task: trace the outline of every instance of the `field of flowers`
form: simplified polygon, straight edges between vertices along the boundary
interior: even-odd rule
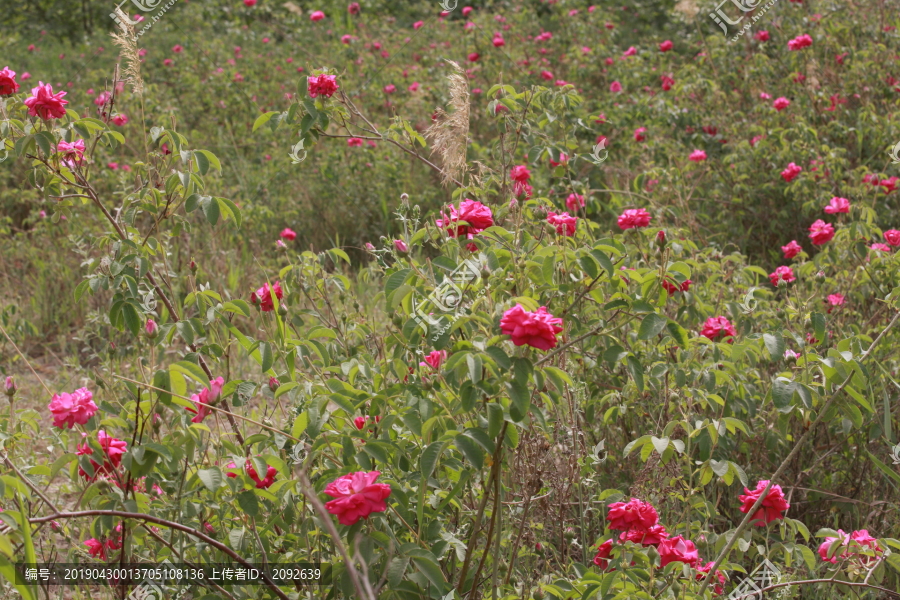
[[[0,26],[0,378],[8,403],[0,413],[0,599],[87,598],[453,600],[784,599],[900,599],[900,64],[900,0],[734,0],[714,6],[687,0],[639,0],[625,4],[564,0],[411,1],[135,0],[128,4],[41,0],[11,8]]]

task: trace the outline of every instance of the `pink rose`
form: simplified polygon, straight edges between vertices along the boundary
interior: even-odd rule
[[[53,425],[61,429],[65,428],[72,429],[76,423],[82,425],[86,424],[91,417],[97,412],[98,408],[92,399],[92,392],[85,388],[80,388],[72,393],[54,394],[48,407],[53,417]]]
[[[788,266],[779,266],[774,272],[769,274],[769,277],[772,285],[778,287],[781,282],[790,283],[796,280],[793,270]]]
[[[705,161],[707,158],[705,151],[697,149],[693,151],[690,155],[688,160],[700,163],[699,162]]]
[[[621,84],[617,81],[613,81],[611,84],[609,89],[611,93],[618,93],[622,91],[622,88]]]
[[[350,44],[350,43],[353,38],[350,34],[346,34],[341,37],[341,42],[344,44]]]
[[[779,112],[788,107],[792,103],[787,98],[783,97],[778,97],[773,103],[773,107]]]
[[[840,197],[833,197],[830,202],[829,205],[824,208],[824,211],[829,214],[842,213],[849,213],[850,208],[850,204],[848,199]]]
[[[898,186],[898,181],[900,181],[900,178],[895,176],[878,182],[878,185],[881,186],[886,194],[896,190]]]
[[[884,232],[883,236],[886,242],[892,246],[900,246],[900,231],[891,229]]]
[[[830,562],[836,564],[838,560],[854,559],[864,565],[876,559],[875,556],[863,556],[858,551],[864,548],[873,552],[877,556],[883,553],[875,538],[869,535],[867,530],[854,531],[849,535],[838,529],[839,538],[827,537],[819,547],[818,552],[823,561]],[[838,547],[830,558],[827,557],[835,543]]]
[[[774,484],[771,488],[760,506],[752,517],[753,520],[757,526],[762,526],[776,520],[783,519],[782,511],[788,510],[790,506],[784,497],[783,491],[778,484]],[[757,484],[756,489],[752,491],[745,487],[745,495],[740,495],[739,500],[743,503],[740,509],[741,512],[748,513],[758,498],[762,495],[763,491],[770,482],[767,480],[760,480]]]
[[[198,394],[192,394],[191,399],[195,404],[195,408],[184,407],[188,411],[197,415],[190,420],[194,423],[200,423],[211,412],[208,406],[215,403],[218,399],[225,382],[222,376],[210,381],[209,387],[204,389]]]
[[[810,35],[804,34],[793,39],[788,42],[788,48],[793,51],[799,50],[812,45],[813,41]]]
[[[567,212],[560,213],[558,214],[552,211],[550,211],[547,218],[547,222],[555,226],[558,234],[562,234],[568,237],[573,236],[576,230],[577,222],[578,221],[577,217],[570,216]]]
[[[631,46],[624,52],[622,56],[624,57],[633,56],[637,54],[637,49],[633,46]]]
[[[798,255],[802,251],[802,247],[795,241],[797,240],[793,240],[786,245],[781,247],[782,252],[783,251],[785,259],[790,259]]]
[[[454,205],[448,205],[449,216],[442,214],[442,219],[438,219],[436,223],[439,228],[447,228],[450,237],[466,236],[469,240],[476,234],[494,225],[491,209],[480,202],[465,198],[460,204],[458,213]],[[464,221],[468,225],[458,225],[459,221]]]
[[[322,21],[325,17],[325,15],[323,11],[317,10],[318,11],[313,11],[310,15],[310,20],[314,22]]]
[[[669,40],[665,40],[659,44],[659,50],[662,52],[667,52],[673,49],[673,43]]]
[[[394,84],[387,84],[383,89],[384,92],[388,94],[394,93],[396,90],[396,88]]]
[[[619,536],[619,542],[629,541],[646,546],[656,546],[669,537],[663,525],[656,524],[651,526],[646,529],[630,529]]]
[[[755,39],[761,42],[769,41],[770,37],[769,32],[766,30],[762,30],[757,32],[754,36]]]
[[[648,531],[659,522],[658,513],[651,504],[632,497],[628,503],[618,502],[609,505],[607,519],[610,523],[609,528],[616,530],[631,531],[629,530]]]
[[[116,114],[112,119],[113,123],[117,126],[123,126],[128,123],[129,120],[127,116],[123,114]]]
[[[500,35],[495,35],[492,40],[492,44],[496,47],[501,47],[505,46],[505,42],[504,38]]]
[[[613,540],[611,539],[606,541],[598,547],[597,552],[592,562],[602,570],[604,570],[608,567],[611,551],[613,544]]]
[[[145,327],[145,332],[148,337],[152,339],[156,337],[158,333],[158,326],[156,322],[152,318],[148,318]]]
[[[360,12],[360,4],[357,2],[353,2],[348,5],[348,13],[352,15],[358,15]]]
[[[724,591],[724,585],[726,581],[725,577],[721,571],[717,570],[715,573],[715,577],[711,580],[713,583],[713,589],[715,593],[721,595]],[[712,561],[701,566],[699,565],[695,566],[696,570],[700,572],[696,576],[696,581],[703,581],[709,573],[712,567],[715,563]],[[718,579],[718,583],[714,582]]]
[[[363,144],[363,140],[360,138],[350,137],[352,138],[348,138],[347,143],[348,147],[361,147]]]
[[[833,307],[840,306],[845,303],[845,297],[841,294],[832,294],[827,296],[826,302]]]
[[[530,178],[531,174],[529,170],[526,166],[522,165],[517,165],[511,169],[510,176],[514,181],[521,183],[527,182]]]
[[[660,567],[663,567],[672,562],[682,562],[694,566],[699,560],[699,553],[692,541],[685,539],[680,535],[663,541],[656,547],[661,559]]]
[[[393,240],[393,244],[396,250],[401,253],[407,253],[409,250],[407,244],[402,240],[397,239]]]
[[[8,66],[1,70],[0,71],[0,96],[8,96],[16,93],[20,86],[15,80],[16,72],[11,71]]]
[[[270,283],[266,283],[260,288],[251,294],[251,303],[255,305],[258,304],[263,312],[268,312],[274,310],[274,302],[272,298],[272,290],[279,301],[283,298],[283,291],[278,280],[270,287]]]
[[[438,370],[447,357],[447,351],[443,350],[439,351],[435,350],[430,353],[425,357],[424,362],[429,366],[436,370]]]
[[[413,82],[412,84],[408,86],[408,91],[412,92],[416,92],[420,88],[420,84],[417,82]]]
[[[626,209],[618,218],[617,223],[622,231],[633,228],[645,227],[648,226],[652,217],[645,209]]]
[[[57,151],[63,155],[63,160],[75,163],[81,163],[86,149],[84,139],[79,139],[71,143],[63,141],[58,142],[57,147]]]
[[[814,222],[809,228],[808,231],[810,232],[809,236],[814,245],[823,245],[833,238],[835,232],[833,226],[819,219]]]
[[[106,456],[102,466],[92,459],[90,459],[90,463],[94,469],[94,479],[103,474],[109,475],[121,464],[121,458],[127,450],[127,442],[108,436],[104,430],[99,430],[97,436],[98,441]],[[87,443],[77,446],[76,455],[93,455],[93,450]],[[88,479],[88,474],[79,466],[79,475]],[[81,435],[86,438],[86,433]]]
[[[661,81],[661,86],[664,91],[668,91],[672,88],[674,84],[674,79],[670,76],[664,75],[660,77]]]
[[[552,154],[550,158],[549,157],[549,162],[552,167],[556,167],[568,164],[569,158],[565,153],[560,153],[558,162],[552,159]]]
[[[737,335],[735,328],[725,316],[711,317],[707,319],[701,331],[701,335],[711,340],[715,340],[718,338],[727,338],[728,343],[733,343],[733,337]]]
[[[307,77],[308,83],[308,92],[311,98],[315,98],[322,94],[323,97],[330,98],[336,92],[339,87],[336,82],[336,76],[332,75],[324,74],[312,77]]]
[[[24,104],[29,108],[29,115],[33,116],[37,116],[44,120],[55,119],[62,118],[66,113],[65,105],[69,102],[61,98],[68,93],[63,91],[54,94],[51,85],[40,82],[38,86],[32,89],[32,96],[24,100]]]
[[[547,311],[546,307],[541,307],[533,312],[526,312],[520,303],[506,311],[500,321],[501,334],[510,335],[513,343],[517,346],[527,345],[542,350],[549,350],[557,345],[556,335],[562,331],[562,319],[555,317]]]
[[[474,9],[470,6],[467,6],[462,9],[461,13],[463,17],[467,17]]]
[[[330,513],[337,516],[340,523],[347,526],[354,525],[362,518],[367,519],[373,512],[384,512],[387,508],[385,501],[391,493],[390,486],[386,484],[374,483],[380,475],[379,471],[364,472],[358,471],[338,478],[326,486],[325,493],[335,499],[325,503],[326,510]]]
[[[475,52],[468,54],[467,58],[469,62],[477,62],[480,58],[480,54],[476,52]]]
[[[585,207],[585,200],[583,195],[572,193],[567,197],[566,202],[566,206],[570,211],[575,212]]]
[[[292,241],[296,239],[296,232],[295,232],[289,228],[285,228],[280,234],[280,238],[287,240]]]
[[[424,22],[422,21],[418,21],[413,24],[413,26],[414,30],[418,30],[420,28],[424,25]]]
[[[260,479],[249,458],[245,463],[245,470],[247,474],[256,484],[255,488],[262,489],[266,489],[272,485],[277,475],[277,470],[272,466],[267,466],[267,472],[265,478]],[[234,467],[234,463],[232,463],[228,466]]]
[[[644,127],[638,127],[634,132],[634,139],[639,142],[645,141],[646,137],[645,133],[648,130]]]
[[[799,166],[792,162],[780,173],[785,182],[791,182],[802,171],[802,167]]]
[[[83,543],[88,547],[89,554],[93,557],[99,557],[100,560],[105,561],[106,559],[106,551],[105,553],[106,546],[101,542],[94,538],[90,538]]]

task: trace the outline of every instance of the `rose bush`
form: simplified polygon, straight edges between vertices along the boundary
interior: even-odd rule
[[[329,564],[326,596],[373,598],[709,597],[725,591],[766,558],[782,568],[788,582],[818,579],[822,586],[792,585],[795,594],[846,594],[848,589],[898,588],[896,473],[887,463],[895,435],[897,216],[883,200],[897,185],[874,167],[872,148],[845,153],[839,119],[873,120],[896,93],[883,87],[831,116],[813,110],[823,98],[802,94],[775,110],[739,81],[714,79],[703,67],[738,59],[718,40],[700,54],[664,41],[650,51],[613,34],[621,18],[607,8],[571,14],[549,2],[517,13],[471,8],[472,31],[509,25],[502,51],[529,44],[516,58],[536,73],[507,84],[492,70],[505,59],[485,44],[468,67],[428,66],[428,102],[387,81],[372,81],[378,100],[352,94],[357,60],[388,67],[385,77],[410,78],[387,66],[376,20],[362,8],[316,10],[303,17],[304,34],[347,53],[346,71],[306,63],[283,92],[263,61],[243,59],[271,42],[245,35],[216,69],[198,64],[165,80],[200,107],[189,126],[168,119],[148,73],[186,63],[190,43],[165,60],[122,42],[131,80],[96,95],[71,87],[82,114],[48,84],[16,89],[22,67],[6,68],[0,134],[21,178],[50,203],[54,221],[34,228],[81,252],[84,277],[60,302],[92,305],[92,353],[83,361],[90,385],[20,389],[7,380],[10,413],[5,422],[0,573],[9,580],[11,562],[53,549],[70,561],[318,562]],[[271,174],[263,157],[228,147],[225,154],[193,146],[186,134],[208,117],[230,128],[224,90],[252,89],[283,110],[252,110],[239,129],[284,154],[302,139],[307,172],[370,194],[383,200],[353,213],[355,253],[340,245],[302,250],[328,219],[304,221],[244,194]],[[770,48],[747,41],[760,81],[774,93],[786,75],[852,41],[847,30],[807,36],[802,18],[792,14]],[[205,588],[206,597],[320,597],[314,592],[270,585],[257,588]],[[228,261],[192,260],[194,246],[228,254],[244,234],[255,265],[244,272]],[[431,24],[447,44],[465,24],[430,7]],[[699,123],[733,101],[748,118],[717,127]],[[542,86],[533,53],[554,58],[548,84]],[[21,340],[29,334],[4,310],[4,333]],[[605,166],[596,155],[597,135],[613,140]],[[786,262],[758,267],[738,250]],[[544,17],[557,34],[535,29],[528,12]],[[836,140],[829,149],[818,146],[814,124]],[[847,81],[862,81],[863,66],[849,61]],[[378,177],[347,176],[378,162]],[[640,89],[670,71],[669,87]],[[415,52],[436,60],[439,50],[424,42]],[[627,150],[634,131],[643,128],[640,150]],[[40,396],[40,411],[13,408]],[[116,125],[118,109],[141,117]],[[258,162],[252,175],[239,165],[249,157]],[[457,43],[458,61],[474,53]],[[705,110],[675,111],[695,101]],[[592,47],[567,49],[574,38]]]

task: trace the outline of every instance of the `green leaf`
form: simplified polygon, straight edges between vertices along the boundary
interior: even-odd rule
[[[773,360],[778,360],[783,358],[785,350],[785,343],[782,335],[779,331],[778,332],[770,333],[763,334],[764,343]]]
[[[210,197],[209,196],[207,201],[201,203],[201,209],[209,223],[213,226],[217,225],[220,215],[220,209],[218,201]]]
[[[474,385],[481,381],[482,371],[482,362],[480,357],[474,354],[469,353],[466,357],[466,361],[470,380]]]
[[[495,446],[494,442],[485,430],[478,428],[469,428],[462,434],[472,438],[475,441],[487,452],[491,454],[495,453]]]
[[[482,469],[484,462],[484,454],[482,449],[469,437],[459,434],[454,439],[456,446],[476,469]]]
[[[4,557],[0,555],[0,574],[17,590],[24,600],[35,600],[35,593],[36,587],[22,584],[16,584],[16,571],[15,566]],[[19,573],[20,580],[24,580],[24,574]]]
[[[259,347],[260,349],[262,362],[261,367],[263,373],[269,372],[274,362],[274,357],[271,345],[267,342],[261,342]]]
[[[134,306],[128,302],[122,305],[122,312],[126,324],[128,328],[134,336],[138,336],[140,334],[141,324],[141,318]]]
[[[449,442],[445,441],[439,441],[431,444],[423,451],[420,457],[420,468],[423,478],[427,479],[433,472],[438,460]]]
[[[659,334],[665,327],[668,322],[667,318],[661,315],[653,313],[646,316],[641,323],[638,336],[638,339],[643,340],[647,340],[652,338]]]
[[[816,312],[812,314],[810,318],[814,329],[815,338],[821,343],[825,340],[826,319],[824,315]]]
[[[273,111],[262,114],[255,121],[252,128],[252,132],[254,132],[260,127],[265,124],[272,119],[272,117],[280,113],[277,111]]]
[[[640,392],[644,392],[643,368],[637,358],[632,355],[629,355],[626,360],[626,366],[628,371]]]
[[[793,382],[776,379],[772,384],[771,392],[773,403],[780,412],[786,413],[791,411],[792,407],[791,402],[795,386]]]
[[[614,268],[613,264],[608,255],[601,250],[597,249],[591,250],[591,254],[598,262],[608,273],[611,278],[614,273]]]
[[[198,365],[189,361],[180,361],[169,366],[170,372],[178,372],[188,376],[200,383],[206,386],[210,383],[203,369]]]
[[[300,435],[306,430],[309,420],[309,414],[305,411],[295,418],[292,428],[291,433],[292,437],[299,439]]]
[[[202,159],[206,161],[208,166],[211,166],[217,170],[221,172],[222,168],[219,160],[212,152],[205,150],[197,150],[193,152],[195,156],[198,160],[198,167],[199,165],[199,160],[203,157]],[[201,173],[206,175],[206,170]]]
[[[872,461],[879,470],[883,473],[890,479],[899,484],[900,484],[900,475],[891,469],[877,458],[873,454],[867,450],[867,453]]]
[[[237,495],[238,504],[245,513],[252,517],[256,517],[259,513],[259,503],[255,493],[251,490],[247,490]]]
[[[200,470],[198,472],[198,477],[208,490],[214,493],[221,487],[223,480],[223,475],[221,469],[218,467],[211,467],[213,468]]]
[[[677,323],[673,321],[669,321],[667,324],[667,328],[670,334],[680,348],[685,349],[689,346],[689,339],[687,331]]]
[[[443,594],[446,586],[445,580],[442,572],[437,563],[429,559],[419,556],[413,556],[412,561],[423,575],[436,587],[439,594]]]
[[[516,422],[522,421],[528,413],[530,402],[530,394],[526,385],[518,381],[514,381],[506,384],[508,394],[512,402],[510,408],[510,416]]]

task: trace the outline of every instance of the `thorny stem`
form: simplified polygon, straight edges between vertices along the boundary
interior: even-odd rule
[[[702,595],[709,585],[714,580],[716,570],[730,551],[748,525],[753,516],[767,496],[769,491],[779,476],[783,473],[787,466],[803,446],[807,439],[813,433],[843,389],[850,381],[856,372],[852,369],[846,379],[832,392],[831,396],[820,409],[817,417],[803,435],[796,443],[789,454],[770,477],[769,482],[750,509],[740,524],[721,551],[704,579],[698,595]],[[900,312],[897,312],[893,318],[858,360],[859,364],[867,359],[873,350],[900,318]]]

